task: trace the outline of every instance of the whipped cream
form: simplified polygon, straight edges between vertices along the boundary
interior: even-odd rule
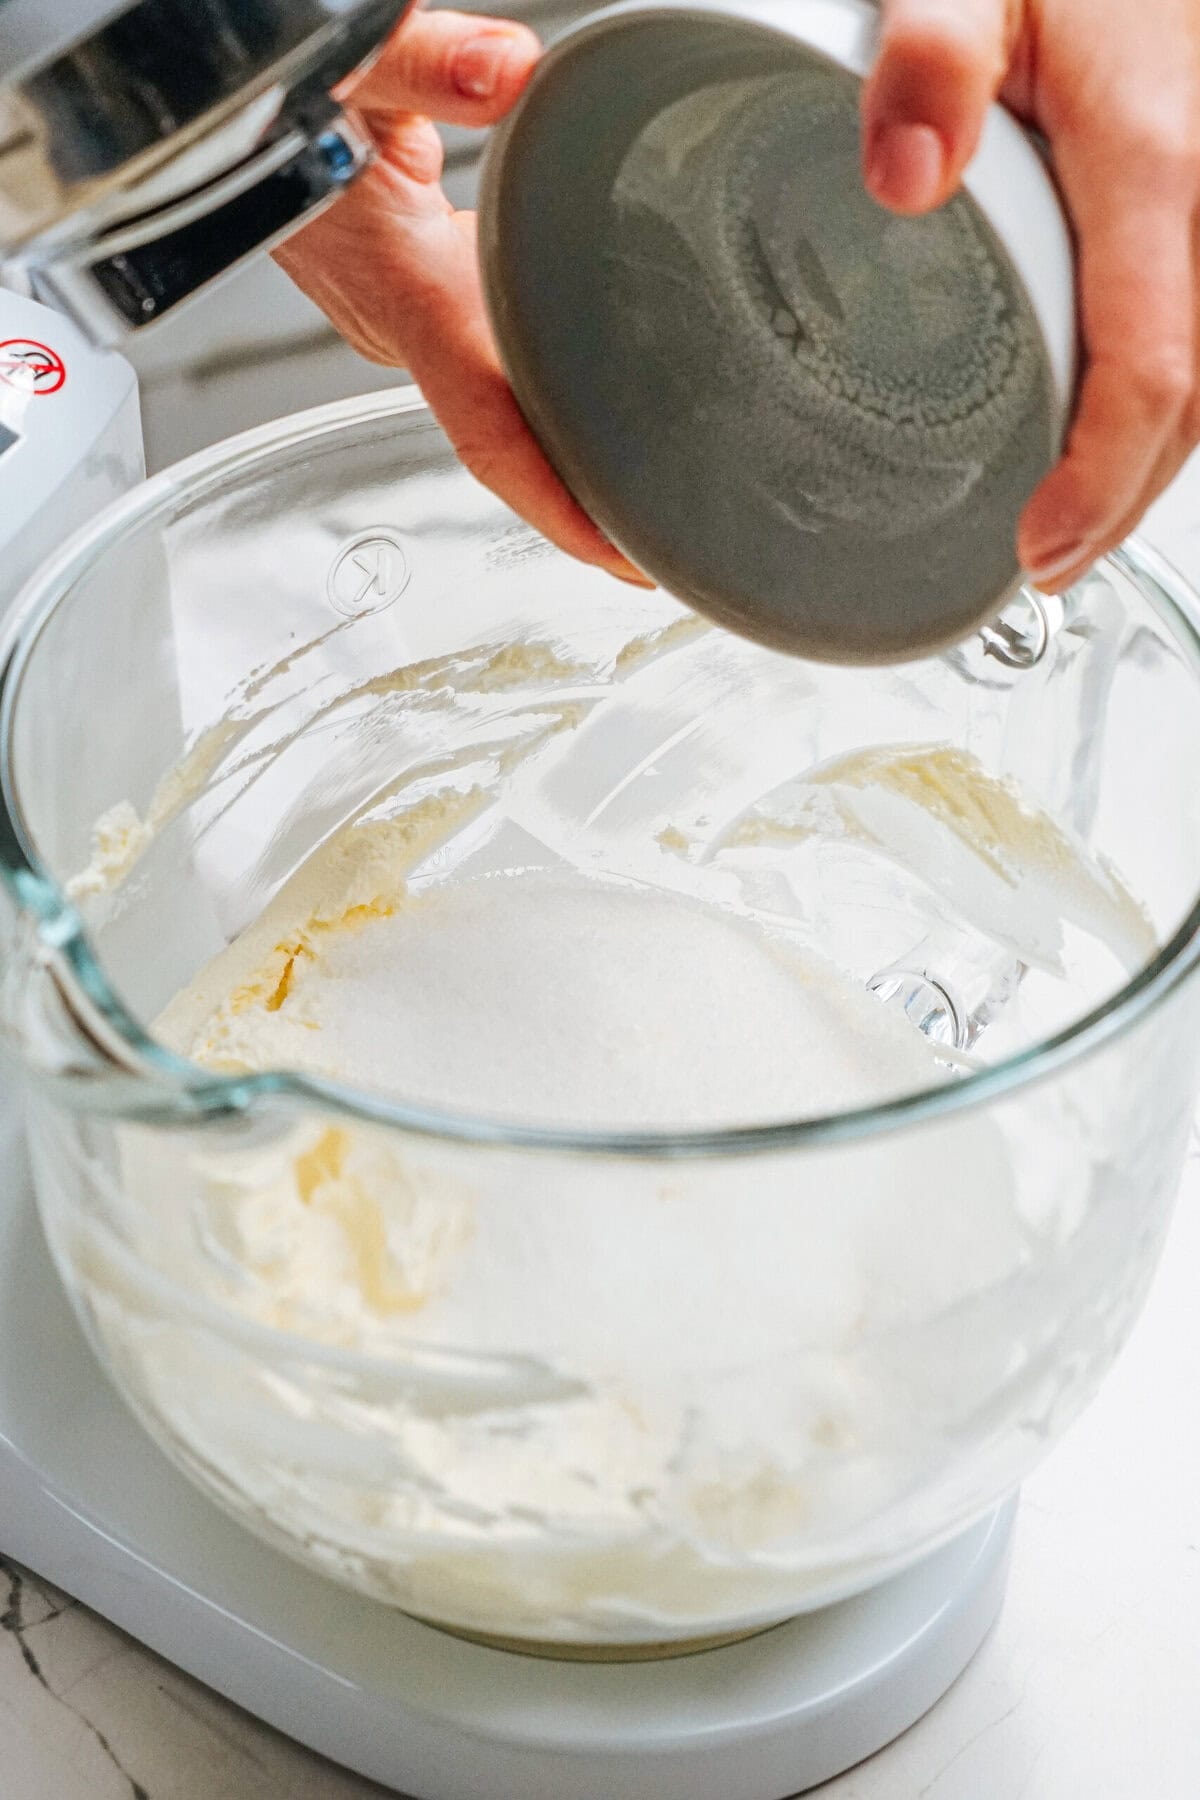
[[[592,669],[537,644],[373,678],[368,699],[386,708],[393,759],[413,704],[413,767],[311,852],[243,931],[175,994],[156,1027],[166,1044],[222,1077],[285,1069],[310,1083],[306,1101],[262,1106],[245,1133],[123,1131],[117,1234],[83,1221],[71,1250],[91,1325],[144,1421],[206,1488],[266,1538],[370,1594],[464,1629],[592,1646],[681,1640],[750,1627],[865,1585],[977,1513],[1005,1484],[1028,1425],[1042,1329],[1020,1282],[1088,1207],[1087,1157],[1063,1151],[1050,1200],[1001,1114],[954,1111],[917,1129],[753,1156],[628,1158],[490,1147],[420,1130],[422,1111],[581,1130],[676,1131],[793,1123],[947,1085],[967,1063],[868,992],[868,977],[916,940],[961,978],[965,1012],[988,1026],[970,1055],[1047,1028],[1076,974],[1111,988],[1144,958],[1154,933],[1121,884],[1017,788],[959,750],[908,744],[806,764],[798,729],[806,672],[684,620]],[[174,773],[146,816],[109,818],[78,892],[112,907],[109,874],[178,818],[190,779]],[[410,1131],[340,1105],[330,1083],[408,1109]],[[223,725],[220,751],[192,749],[191,774],[239,747]],[[459,754],[454,704],[467,705],[475,740]],[[1046,1142],[1067,1128],[1047,1102]],[[722,704],[696,703],[719,677]]]

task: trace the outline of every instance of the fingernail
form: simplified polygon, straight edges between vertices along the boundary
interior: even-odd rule
[[[482,100],[492,97],[499,86],[513,49],[513,39],[505,33],[492,33],[471,39],[459,49],[454,61],[454,79],[457,89],[465,98]]]
[[[1035,585],[1051,583],[1087,559],[1088,545],[1084,539],[1078,538],[1059,544],[1026,560],[1026,572]]]
[[[605,538],[604,547],[608,554],[601,553],[601,557],[597,558],[597,565],[616,578],[626,583],[651,591],[656,589],[657,583],[647,576],[613,544]]]
[[[656,583],[648,577],[614,547],[611,558],[601,565],[606,571],[627,584],[637,586],[651,591],[656,587]]]
[[[929,125],[908,123],[890,123],[877,128],[871,141],[867,169],[868,185],[873,196],[885,205],[916,213],[930,210],[938,201],[944,185],[947,161],[945,147],[939,133]]]

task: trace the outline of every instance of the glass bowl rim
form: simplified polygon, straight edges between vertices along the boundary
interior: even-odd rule
[[[791,1121],[687,1131],[549,1128],[517,1120],[439,1110],[285,1069],[219,1077],[160,1045],[122,1003],[110,984],[80,916],[38,856],[16,795],[12,751],[14,718],[24,674],[43,629],[94,559],[134,531],[240,474],[277,464],[283,453],[378,421],[416,430],[437,423],[418,389],[401,386],[316,407],[221,441],[149,479],[97,515],[26,583],[0,628],[0,875],[21,914],[32,921],[43,968],[49,968],[94,1062],[86,1077],[54,1077],[56,1095],[74,1109],[156,1124],[188,1125],[292,1106],[441,1142],[589,1157],[686,1160],[785,1152],[864,1140],[991,1104],[1100,1051],[1165,1003],[1200,965],[1200,890],[1176,932],[1151,961],[1104,1001],[1053,1035],[962,1079],[871,1106]],[[1102,560],[1135,582],[1200,673],[1200,597],[1167,561],[1134,538]]]

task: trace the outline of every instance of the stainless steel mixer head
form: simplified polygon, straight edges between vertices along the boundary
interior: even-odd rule
[[[370,160],[371,143],[362,126],[331,97],[341,80],[370,57],[415,0],[0,0],[0,270],[8,283],[72,315],[96,343],[111,343],[155,321],[255,251],[272,245],[328,204]]]
[[[968,191],[926,219],[897,219],[869,199],[860,172],[859,82],[871,59],[876,16],[861,0],[660,0],[615,7],[578,27],[554,48],[489,154],[482,209],[484,265],[496,329],[518,399],[554,464],[591,514],[629,557],[689,604],[742,634],[802,655],[848,662],[890,662],[946,646],[997,613],[1020,584],[1015,528],[1022,505],[1057,455],[1070,398],[1073,310],[1069,240],[1046,173],[1014,122],[996,113]]]

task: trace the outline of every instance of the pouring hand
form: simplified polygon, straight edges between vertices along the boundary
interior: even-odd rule
[[[1200,202],[1200,0],[958,0],[883,0],[882,44],[876,68],[864,94],[866,180],[877,200],[901,213],[923,213],[951,197],[978,141],[988,105],[996,96],[1046,137],[1078,237],[1085,369],[1074,426],[1062,460],[1029,502],[1018,535],[1022,564],[1050,592],[1062,588],[1128,534],[1200,440],[1198,229]]]
[[[536,36],[518,24],[441,11],[411,15],[392,37],[374,67],[341,95],[363,116],[378,145],[379,159],[332,208],[276,251],[276,259],[360,354],[372,362],[407,369],[417,381],[465,464],[513,508],[564,549],[627,580],[651,586],[605,538],[559,482],[528,429],[501,369],[486,316],[477,261],[474,214],[454,210],[441,187],[443,152],[433,121],[474,128],[487,127],[514,105],[540,53]]]

